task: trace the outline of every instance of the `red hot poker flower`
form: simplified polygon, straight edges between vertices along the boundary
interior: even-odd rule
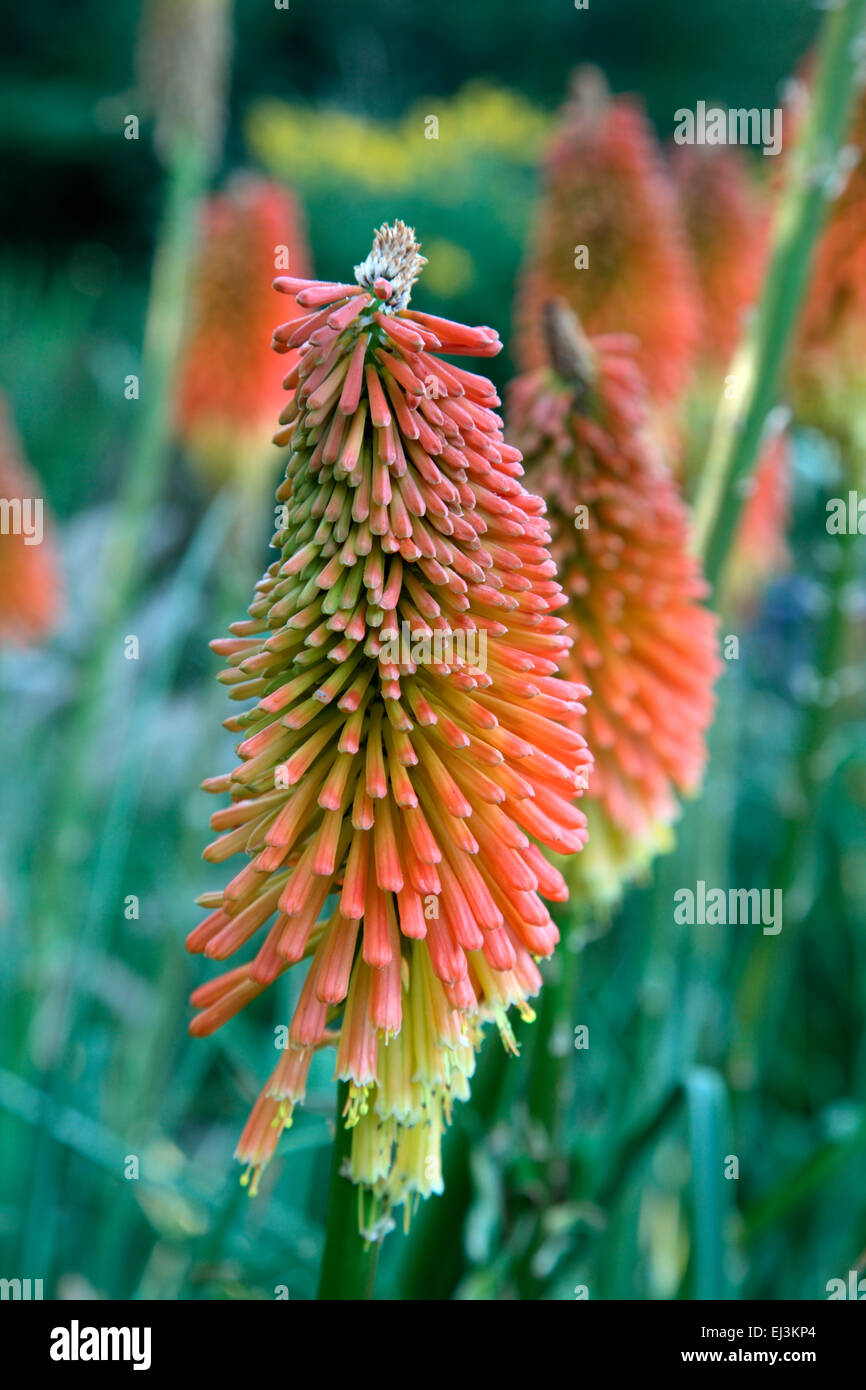
[[[453,1100],[465,1097],[482,1022],[494,1018],[509,1043],[508,1006],[525,1011],[541,983],[535,959],[552,953],[558,933],[541,899],[565,899],[565,880],[542,856],[539,843],[566,855],[582,849],[586,818],[573,804],[592,761],[578,727],[585,687],[556,674],[568,650],[543,503],[523,488],[519,451],[503,442],[494,389],[485,377],[443,361],[439,354],[489,356],[501,350],[497,335],[409,309],[410,290],[424,262],[410,228],[382,226],[353,286],[280,277],[275,285],[304,311],[275,330],[276,350],[301,352],[285,381],[290,394],[276,441],[290,448],[285,481],[276,494],[285,514],[273,542],[280,553],[259,584],[249,617],[214,647],[229,660],[223,677],[235,699],[254,698],[256,706],[228,723],[241,734],[239,766],[206,785],[232,799],[211,821],[220,836],[204,854],[218,863],[243,850],[249,859],[221,892],[204,896],[210,915],[189,937],[189,949],[225,961],[266,927],[253,956],[195,992],[194,1034],[212,1033],[295,962],[310,960],[285,1052],[261,1094],[237,1150],[258,1176],[302,1096],[313,1050],[337,1042],[337,1075],[350,1082],[351,1176],[377,1199],[363,1228],[378,1233],[392,1206],[441,1189],[439,1142]]]
[[[542,196],[535,220],[517,310],[519,348],[525,368],[539,367],[546,360],[540,317],[541,305],[552,296],[561,297],[581,319],[588,333],[623,331],[637,336],[639,362],[655,401],[666,403],[678,398],[689,378],[699,334],[697,287],[672,183],[640,105],[629,97],[609,98],[599,74],[583,68],[577,74],[546,162]],[[586,247],[587,265],[577,266],[581,247]]]
[[[689,548],[689,518],[672,476],[658,463],[645,428],[647,413],[644,385],[634,359],[634,341],[624,335],[600,335],[589,341],[564,303],[548,303],[545,317],[550,365],[517,379],[509,394],[509,432],[524,453],[530,483],[549,499],[554,555],[568,600],[567,612],[574,643],[563,670],[570,680],[593,687],[585,729],[596,759],[587,806],[591,843],[573,870],[599,900],[615,899],[624,879],[670,842],[670,825],[677,813],[677,795],[696,789],[705,761],[705,732],[710,721],[718,663],[714,616],[700,604],[707,588]]]
[[[231,479],[253,485],[274,472],[276,455],[269,441],[273,421],[282,405],[282,381],[287,366],[268,349],[273,317],[271,281],[279,258],[287,255],[287,267],[300,276],[309,274],[310,262],[302,213],[295,199],[278,184],[253,174],[236,175],[224,191],[211,197],[205,208],[203,230],[204,243],[192,299],[191,326],[185,350],[176,404],[178,432],[194,466],[211,484]]]

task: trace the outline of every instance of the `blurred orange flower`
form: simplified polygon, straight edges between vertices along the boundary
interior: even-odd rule
[[[282,379],[293,361],[277,358],[268,348],[273,318],[271,280],[281,270],[304,276],[311,271],[303,215],[295,198],[278,184],[254,174],[235,175],[225,190],[208,200],[203,219],[203,244],[192,299],[191,323],[177,393],[177,425],[179,436],[197,470],[211,483],[234,482],[254,486],[274,473],[278,457],[271,444],[272,422],[282,404]]]
[[[646,429],[647,401],[632,338],[622,335],[586,336],[562,300],[547,303],[545,318],[550,364],[516,379],[509,391],[509,433],[525,456],[528,482],[548,499],[555,557],[568,602],[566,610],[574,643],[563,670],[568,679],[592,687],[585,728],[596,760],[586,806],[591,837],[587,849],[569,870],[599,900],[614,900],[625,879],[641,868],[656,851],[668,846],[679,795],[697,790],[705,760],[705,735],[714,706],[713,685],[719,668],[715,617],[700,603],[708,590],[689,546],[689,517],[672,475],[657,461]]]
[[[539,367],[545,358],[539,318],[540,306],[552,295],[560,296],[579,316],[588,333],[628,331],[637,337],[637,357],[655,401],[668,402],[679,396],[689,379],[699,337],[699,309],[696,280],[672,182],[639,101],[630,97],[610,98],[598,73],[583,68],[577,72],[544,166],[542,195],[533,224],[517,310],[517,345],[523,367]],[[577,267],[583,247],[585,268]]]

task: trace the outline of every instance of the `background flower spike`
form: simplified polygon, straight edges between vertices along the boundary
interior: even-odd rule
[[[627,335],[588,336],[563,300],[550,300],[541,313],[548,364],[515,380],[509,392],[509,434],[526,458],[529,482],[549,499],[554,554],[566,596],[572,644],[563,669],[568,680],[593,688],[585,725],[595,761],[586,808],[591,836],[587,851],[565,868],[565,877],[600,904],[615,901],[625,883],[659,851],[670,847],[679,794],[696,791],[706,757],[705,736],[713,711],[713,684],[719,668],[715,618],[701,603],[708,591],[689,545],[689,516],[670,471],[661,464],[646,428],[647,408],[645,384],[635,360],[635,342]]]

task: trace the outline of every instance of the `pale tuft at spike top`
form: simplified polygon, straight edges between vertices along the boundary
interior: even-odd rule
[[[424,264],[413,230],[398,222],[381,227],[353,285],[279,276],[274,285],[303,311],[273,332],[276,352],[298,354],[284,382],[289,397],[274,441],[289,449],[274,560],[257,586],[248,617],[212,646],[228,663],[221,677],[233,699],[256,702],[226,724],[239,735],[237,768],[204,784],[230,801],[211,818],[218,837],[204,852],[215,863],[243,853],[247,860],[221,891],[199,899],[209,913],[188,939],[188,949],[222,962],[244,950],[245,961],[195,990],[192,1032],[203,1037],[223,1025],[295,963],[310,961],[284,1049],[247,1122],[237,1150],[253,1189],[303,1094],[314,1051],[334,1044],[337,1076],[350,1084],[345,1123],[353,1129],[348,1176],[364,1190],[359,1226],[369,1238],[389,1228],[393,1208],[442,1190],[440,1141],[454,1101],[465,1099],[484,1022],[495,1021],[509,1050],[516,1050],[507,1013],[512,1005],[528,1018],[541,982],[537,961],[553,953],[559,935],[545,902],[566,900],[567,884],[540,847],[570,856],[587,840],[586,817],[577,804],[593,762],[581,730],[587,687],[558,675],[570,648],[543,501],[523,487],[520,452],[504,442],[497,395],[485,377],[443,361],[441,355],[491,356],[502,346],[493,328],[469,327],[409,308],[411,290]],[[471,664],[456,638],[484,638],[485,661]],[[407,629],[413,638],[407,651],[394,642]]]

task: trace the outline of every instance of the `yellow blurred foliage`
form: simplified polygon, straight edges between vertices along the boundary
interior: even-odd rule
[[[247,116],[246,133],[252,151],[266,167],[300,185],[343,183],[360,185],[371,190],[406,190],[451,173],[467,172],[480,154],[492,154],[510,162],[532,165],[537,159],[551,125],[550,118],[519,93],[484,81],[472,81],[451,98],[427,98],[417,103],[404,117],[391,123],[380,122],[333,109],[315,110],[272,99],[255,102]]]
[[[462,294],[473,286],[477,279],[475,259],[464,248],[451,240],[439,237],[428,240],[424,248],[428,263],[425,269],[425,283],[432,293],[445,297]]]

